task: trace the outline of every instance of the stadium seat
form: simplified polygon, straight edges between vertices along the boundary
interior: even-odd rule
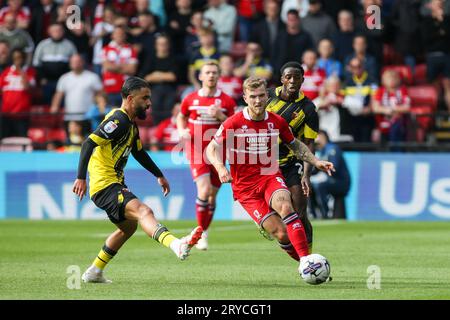
[[[8,138],[3,138],[0,142],[0,151],[31,151],[33,150],[32,141],[30,138],[26,137],[6,137]]]
[[[420,85],[427,84],[427,79],[426,75],[427,69],[426,64],[419,64],[415,66],[414,79],[414,84],[416,85]]]
[[[33,127],[28,129],[28,136],[32,141],[33,143],[38,144],[42,144],[46,142],[47,141],[46,134],[46,128],[38,127]]]
[[[403,84],[408,85],[412,85],[413,81],[412,71],[410,66],[404,65],[392,65],[390,66],[386,66],[382,68],[382,73],[383,75],[385,71],[389,70],[393,70],[398,72],[401,78]]]
[[[31,115],[31,120],[30,127],[43,127],[50,128],[60,127],[63,123],[63,114],[54,114],[50,113],[50,107],[47,105],[35,105],[30,109]]]
[[[431,85],[423,85],[419,86],[411,86],[407,88],[409,97],[411,98],[411,106],[427,106],[431,107],[433,112],[437,109],[438,99],[438,94],[435,88]]]
[[[414,136],[414,140],[420,142],[424,142],[426,133],[430,130],[433,125],[434,121],[433,112],[433,108],[428,105],[416,105],[411,107],[410,112],[413,117],[414,122],[410,129],[413,131],[410,135]]]
[[[50,129],[47,133],[47,141],[56,141],[54,140],[60,141],[64,143],[67,139],[66,131],[62,128],[52,128],[54,129]]]
[[[230,54],[234,60],[235,61],[236,61],[245,57],[246,53],[247,42],[241,42],[237,41],[239,42],[234,42],[230,51]]]

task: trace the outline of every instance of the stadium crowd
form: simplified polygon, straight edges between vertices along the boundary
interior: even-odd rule
[[[29,137],[35,148],[53,150],[78,150],[85,136],[97,126],[107,112],[121,104],[120,89],[127,76],[138,75],[151,84],[153,107],[150,121],[139,122],[141,139],[148,148],[154,150],[170,150],[178,141],[175,120],[182,97],[201,87],[197,76],[202,63],[208,60],[217,60],[221,67],[220,88],[242,105],[242,83],[245,78],[252,75],[266,78],[271,86],[279,85],[280,67],[289,60],[301,62],[305,71],[302,92],[316,104],[320,121],[320,129],[326,131],[331,141],[378,142],[424,141],[434,118],[419,116],[450,108],[450,0],[349,0],[345,1],[323,0],[234,0],[95,0],[9,0],[0,2],[0,49],[1,137]],[[373,9],[372,4],[381,10],[379,15]]]

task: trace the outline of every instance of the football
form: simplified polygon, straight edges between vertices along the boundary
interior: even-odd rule
[[[330,265],[327,259],[323,256],[319,254],[311,254],[305,257],[300,260],[299,273],[301,277],[306,283],[314,285],[320,284],[324,282],[329,278],[330,274]]]

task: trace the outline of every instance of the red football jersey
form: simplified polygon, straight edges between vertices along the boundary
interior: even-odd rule
[[[257,183],[258,179],[261,175],[273,175],[279,173],[278,160],[278,137],[283,142],[289,144],[295,140],[287,122],[280,116],[271,112],[266,112],[264,120],[260,121],[256,121],[252,120],[248,112],[248,108],[244,108],[244,110],[227,119],[217,132],[214,138],[219,145],[226,149],[228,159],[231,171],[233,189],[235,193],[253,187]]]
[[[14,13],[9,6],[5,6],[7,7],[3,7],[0,11],[0,25],[4,25],[4,20],[6,16],[10,13],[15,14],[17,22],[22,23],[29,23],[31,19],[31,13],[28,7],[24,6],[21,6],[18,11],[19,12]]]
[[[201,145],[201,150],[204,150],[209,143],[222,123],[214,117],[209,115],[208,111],[212,106],[217,105],[226,116],[229,117],[234,114],[234,110],[236,106],[235,102],[231,97],[219,90],[217,90],[214,96],[210,97],[205,95],[202,89],[190,94],[184,98],[181,104],[181,113],[186,117],[188,117],[188,126],[191,136],[191,143],[193,142],[197,150]]]
[[[326,79],[326,74],[325,70],[317,67],[313,69],[309,69],[304,65],[304,81],[301,88],[302,92],[311,100],[313,100],[318,97],[321,88],[323,84]]]
[[[1,110],[5,113],[12,113],[29,112],[31,107],[32,102],[31,91],[25,88],[22,81],[22,77],[14,65],[5,69],[0,76],[0,87],[2,91],[2,98],[3,104]],[[23,70],[24,71],[28,82],[30,86],[36,86],[36,72],[34,68],[28,67],[24,67]]]
[[[128,44],[122,45],[124,46],[120,46],[115,42],[113,41],[103,48],[102,55],[102,60],[111,62],[117,65],[126,64],[136,64],[138,63],[136,51]],[[124,74],[113,72],[107,71],[103,71],[103,81],[104,89],[106,93],[120,93],[123,84],[128,77]]]

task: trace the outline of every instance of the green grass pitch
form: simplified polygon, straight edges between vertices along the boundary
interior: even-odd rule
[[[450,299],[450,222],[360,222],[314,221],[314,251],[327,257],[330,261],[333,281],[319,286],[309,286],[298,277],[297,263],[280,249],[275,241],[268,241],[260,235],[251,221],[214,221],[210,233],[210,249],[203,253],[194,248],[188,260],[180,262],[171,251],[145,236],[140,229],[125,245],[106,269],[106,276],[113,280],[112,284],[81,284],[81,289],[68,289],[67,284],[67,268],[72,265],[79,266],[82,273],[91,262],[101,247],[105,238],[115,227],[107,221],[29,221],[5,220],[0,222],[0,299],[238,299],[316,299]],[[194,225],[194,221],[165,221],[166,226],[177,236],[184,236]],[[368,268],[371,264],[378,266],[381,272],[380,289],[368,290]]]

